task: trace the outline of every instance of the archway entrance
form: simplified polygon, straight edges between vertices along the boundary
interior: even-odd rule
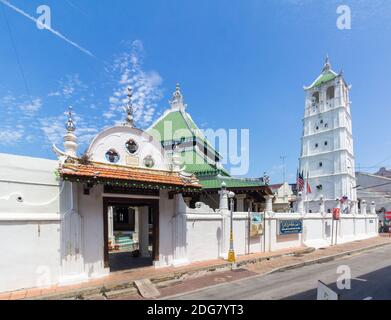
[[[159,227],[159,200],[155,199],[103,197],[104,241],[104,261],[105,267],[110,268],[110,272],[121,271],[141,267],[151,266],[159,257],[158,249]]]

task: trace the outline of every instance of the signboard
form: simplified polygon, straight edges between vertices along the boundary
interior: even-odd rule
[[[384,215],[385,219],[387,220],[391,220],[391,212],[385,212]]]
[[[298,234],[302,233],[302,220],[279,220],[279,233],[280,235],[293,234]]]
[[[131,156],[127,156],[126,159],[126,164],[130,166],[139,166],[139,157]]]
[[[263,214],[261,213],[253,212],[251,213],[250,214],[250,237],[254,237],[258,236],[263,235],[263,229],[264,231],[263,224]]]
[[[333,216],[333,220],[340,220],[340,209],[338,208],[333,208],[333,213],[332,211]]]
[[[331,289],[321,281],[318,281],[317,294],[317,300],[339,300],[339,296],[338,293],[337,293]]]

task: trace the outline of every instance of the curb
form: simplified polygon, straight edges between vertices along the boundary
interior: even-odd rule
[[[75,290],[74,291],[44,296],[26,298],[22,300],[48,300],[71,299],[83,299],[91,297],[101,297],[104,292],[109,298],[120,296],[115,294],[117,290],[119,294],[127,290],[131,293],[137,293],[137,289],[134,284],[134,280],[127,282],[114,283],[110,285],[106,285],[92,286],[88,288]],[[206,273],[224,270],[228,270],[232,267],[231,263],[227,262],[222,264],[218,264],[201,267],[186,271],[182,271],[174,272],[164,275],[150,278],[151,282],[159,287],[165,286],[165,283],[180,280],[184,277],[190,277],[202,272],[206,272]],[[268,260],[279,258],[285,256],[289,256],[305,254],[315,251],[316,250],[310,247],[308,248],[302,248],[293,252],[276,254],[269,256],[249,259],[237,262],[236,267],[242,267],[246,265],[253,264]]]

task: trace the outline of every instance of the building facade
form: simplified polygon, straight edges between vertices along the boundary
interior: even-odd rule
[[[338,74],[331,69],[330,62],[327,58],[322,72],[310,86],[304,88],[306,93],[301,144],[300,171],[307,182],[303,192],[306,211],[312,211],[316,210],[319,200],[324,199],[326,209],[329,213],[335,206],[342,206],[343,212],[357,212],[357,206],[355,167],[352,128],[351,105],[349,98],[350,87],[346,82],[342,73]]]

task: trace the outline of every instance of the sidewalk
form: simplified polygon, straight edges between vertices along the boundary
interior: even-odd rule
[[[198,276],[201,284],[201,276],[210,275],[219,270],[219,274],[223,275],[222,272],[230,270],[230,264],[223,260],[211,260],[180,267],[169,267],[156,269],[152,267],[141,268],[120,272],[113,273],[103,278],[87,281],[76,285],[56,286],[42,289],[38,288],[23,290],[0,294],[0,300],[35,299],[61,299],[74,298],[78,296],[87,296],[100,295],[103,291],[107,293],[114,292],[128,291],[134,288],[134,280],[149,278],[154,284],[163,284],[170,281],[181,280],[192,278],[193,283]],[[271,253],[260,253],[237,257],[237,263],[238,267],[247,269],[248,275],[269,273],[276,269],[283,267],[290,268],[297,264],[310,263],[314,260],[325,259],[332,259],[330,256],[338,257],[359,250],[365,250],[382,245],[391,244],[391,238],[384,237],[375,238],[348,243],[323,249],[315,250],[312,248],[298,248],[283,250]]]

